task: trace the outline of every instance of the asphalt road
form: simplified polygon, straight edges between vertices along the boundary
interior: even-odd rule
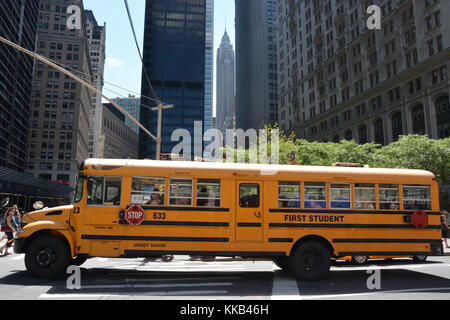
[[[419,299],[423,300],[450,299],[450,256],[432,257],[426,263],[416,264],[409,259],[395,259],[391,261],[373,260],[364,266],[355,266],[345,262],[338,262],[333,264],[330,274],[326,280],[313,282],[296,281],[291,275],[283,272],[271,262],[263,261],[232,261],[226,258],[218,259],[214,262],[198,261],[190,261],[188,256],[176,256],[172,262],[152,261],[141,259],[109,259],[95,258],[87,261],[81,268],[81,289],[68,290],[66,280],[52,281],[32,278],[25,268],[23,255],[11,254],[0,258],[0,300],[50,300],[54,299],[87,300],[107,299],[134,300],[138,299],[151,300],[312,300],[356,299],[371,300]]]

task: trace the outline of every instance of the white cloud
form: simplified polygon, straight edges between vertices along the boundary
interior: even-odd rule
[[[106,64],[112,67],[121,67],[125,64],[123,62],[117,59],[111,57],[107,57],[106,60]]]

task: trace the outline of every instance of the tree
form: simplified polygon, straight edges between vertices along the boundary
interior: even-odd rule
[[[434,140],[422,135],[409,135],[407,136],[402,136],[398,141],[377,150],[374,152],[370,165],[374,167],[394,168],[417,169],[421,169],[429,171],[435,174],[439,182],[445,184],[450,183],[450,138],[438,140]]]

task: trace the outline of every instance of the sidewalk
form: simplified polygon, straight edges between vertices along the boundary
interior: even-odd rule
[[[446,244],[443,245],[444,251],[444,256],[450,256],[450,249],[446,248],[445,245]]]

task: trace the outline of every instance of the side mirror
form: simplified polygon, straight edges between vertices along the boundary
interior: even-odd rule
[[[37,202],[36,201],[33,205],[33,208],[36,210],[42,210],[40,209],[44,208],[44,203],[40,201]]]
[[[8,197],[3,200],[2,201],[0,204],[1,207],[4,207],[8,205],[9,203],[9,197]]]

